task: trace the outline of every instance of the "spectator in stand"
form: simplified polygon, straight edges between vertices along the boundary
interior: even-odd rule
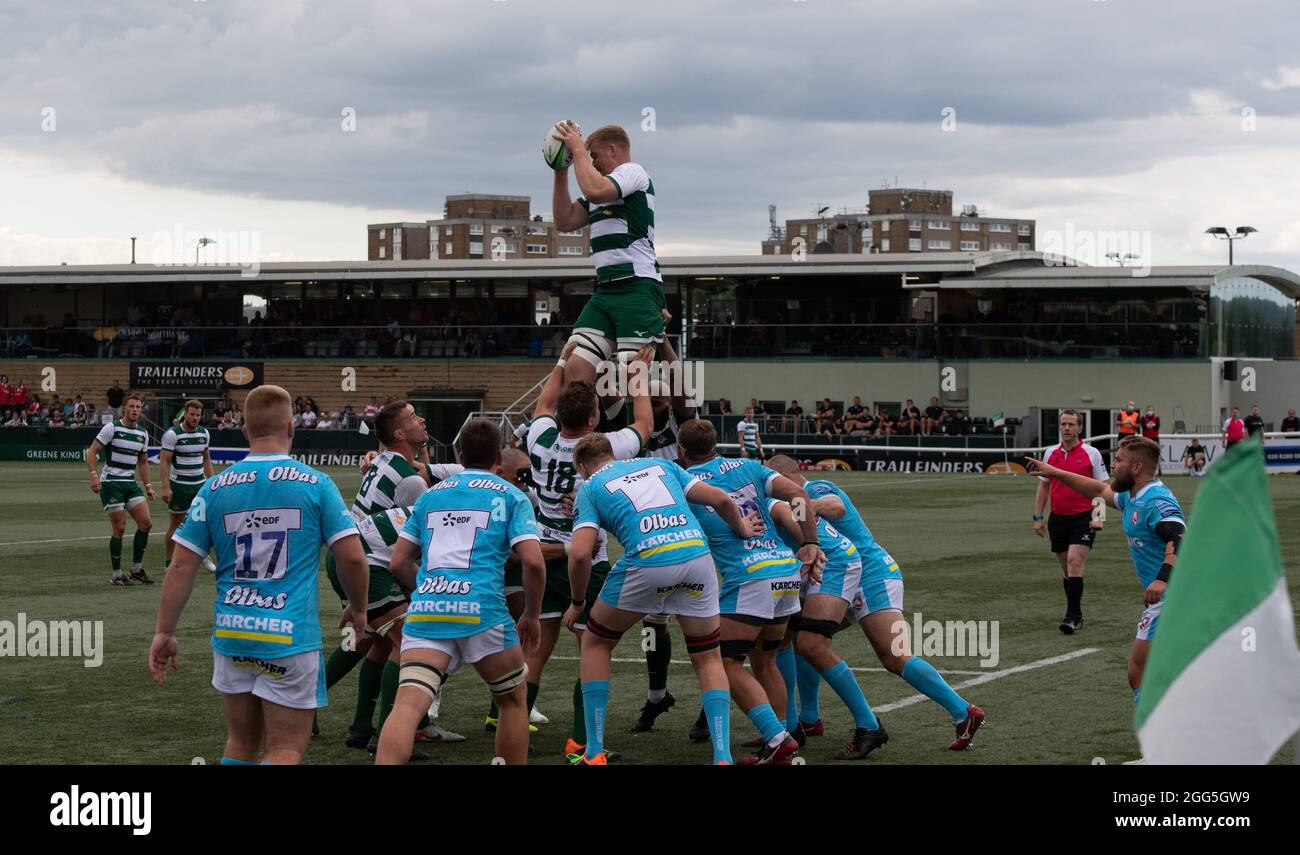
[[[1203,477],[1206,464],[1206,455],[1205,448],[1196,437],[1192,437],[1183,455],[1183,465],[1188,475],[1192,477]]]
[[[885,408],[881,408],[876,422],[875,433],[876,437],[883,436],[890,436],[895,432],[896,422]]]
[[[336,414],[327,411],[320,416],[314,428],[317,430],[331,430],[335,428],[336,424],[334,417]]]
[[[50,417],[48,423],[49,427],[56,428],[66,427],[66,423],[64,417],[64,410],[60,407],[51,407]]]
[[[304,407],[301,414],[301,427],[308,430],[315,429],[318,421],[318,415],[314,408],[308,407]]]
[[[1152,405],[1148,405],[1140,420],[1141,435],[1156,442],[1159,442],[1160,430],[1161,422]]]
[[[1233,407],[1229,418],[1225,420],[1220,438],[1225,450],[1245,439],[1246,432],[1245,423],[1240,417],[1240,411],[1238,407]]]
[[[717,405],[717,412],[721,415],[732,415],[732,407],[729,400],[725,398],[720,398]]]
[[[874,436],[878,423],[876,416],[868,409],[865,409],[857,421],[858,428],[849,432],[852,436]]]
[[[753,412],[753,416],[766,416],[766,409],[755,398],[751,398],[751,402],[749,407]]]
[[[71,426],[85,426],[87,418],[87,407],[80,394],[77,394],[72,406],[72,410],[70,422]]]
[[[852,400],[852,404],[846,409],[842,424],[842,429],[844,433],[851,434],[861,429],[862,421],[866,412],[865,408],[861,404],[860,396],[855,395]]]
[[[939,399],[936,397],[931,397],[929,406],[925,410],[922,419],[922,433],[926,435],[931,435],[939,428],[946,415],[945,411],[939,404]]]
[[[302,428],[302,419],[301,408],[299,404],[295,403],[293,406],[292,424],[295,429]]]
[[[1296,410],[1292,408],[1287,411],[1287,416],[1281,421],[1280,430],[1286,433],[1300,433],[1300,418],[1297,418]]]
[[[1251,412],[1244,420],[1245,427],[1248,435],[1253,436],[1264,433],[1265,424],[1260,413],[1260,407],[1257,405],[1252,405]]]
[[[236,404],[229,412],[231,416],[232,428],[236,430],[242,429],[243,425],[243,416],[242,409]]]
[[[10,386],[10,398],[11,404],[15,412],[21,412],[25,419],[27,406],[29,402],[29,392],[22,379],[20,378]]]
[[[14,427],[27,425],[27,415],[25,409],[15,407],[11,409],[9,417],[3,423],[4,426],[9,426]]]
[[[818,406],[816,413],[816,429],[818,433],[829,436],[833,435],[835,421],[837,414],[835,409],[831,403],[829,398],[825,398]]]
[[[0,374],[0,419],[7,419],[11,405],[11,392],[7,375]]]
[[[964,410],[958,409],[953,416],[949,423],[947,432],[952,435],[962,436],[971,432],[971,423],[965,414]]]
[[[785,412],[785,417],[782,422],[782,432],[787,433],[797,432],[801,425],[803,414],[803,409],[799,405],[797,400],[792,400]]]
[[[919,434],[921,425],[921,411],[916,407],[911,399],[907,399],[896,425],[897,432],[912,435]]]
[[[318,417],[320,416],[320,409],[312,397],[307,397],[305,400],[305,409],[310,411]]]
[[[234,430],[233,414],[233,410],[228,410],[223,413],[219,428],[223,430]]]
[[[48,409],[42,405],[39,395],[32,395],[27,408],[27,418],[29,424],[38,423],[45,420],[48,413]]]
[[[345,429],[352,430],[356,429],[356,415],[354,411],[353,406],[349,403],[339,415],[338,422],[339,429]]]
[[[120,385],[120,381],[114,380],[113,384],[106,392],[107,405],[112,414],[114,420],[121,419],[121,410],[125,394],[125,392]]]
[[[375,419],[381,409],[375,397],[372,397],[363,412],[363,418],[367,425],[373,429]]]
[[[100,424],[99,414],[93,402],[86,402],[86,425],[96,425]]]

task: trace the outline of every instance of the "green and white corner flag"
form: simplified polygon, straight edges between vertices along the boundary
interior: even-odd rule
[[[992,416],[992,427],[1001,427],[1005,425],[1005,417],[1003,412],[999,411]]]
[[[1154,764],[1266,764],[1300,727],[1300,657],[1295,634],[1295,614],[1289,596],[1259,437],[1240,444],[1213,465],[1200,488],[1162,610],[1146,667],[1135,725],[1145,761]]]

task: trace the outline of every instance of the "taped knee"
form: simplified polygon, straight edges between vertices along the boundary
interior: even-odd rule
[[[376,637],[385,637],[395,626],[400,627],[404,618],[404,614],[398,614],[378,626],[368,627],[367,634]]]
[[[804,619],[800,621],[799,632],[808,632],[824,636],[830,640],[841,625],[838,622],[824,619]]]
[[[760,649],[764,651],[770,651],[779,649],[784,639],[776,638],[769,639],[765,638],[760,640]]]
[[[722,640],[720,644],[721,650],[721,654],[723,658],[732,659],[738,662],[743,663],[747,657],[752,646],[750,641],[742,639]]]
[[[526,662],[518,669],[496,680],[488,681],[488,687],[491,694],[495,696],[501,696],[508,695],[525,682],[529,671]]]
[[[573,355],[583,359],[595,367],[609,360],[613,353],[614,343],[595,330],[577,329],[571,335],[569,341],[576,343]]]
[[[721,642],[720,633],[720,629],[716,629],[707,635],[699,636],[685,636],[687,650],[690,655],[693,655],[706,652],[720,646]]]
[[[621,638],[623,633],[612,629],[595,620],[593,616],[588,615],[585,630],[593,634],[597,637],[613,641],[617,641]]]
[[[408,686],[421,691],[429,696],[431,713],[435,714],[440,704],[440,694],[445,674],[432,666],[424,663],[416,662],[407,662],[400,665],[398,689]]]

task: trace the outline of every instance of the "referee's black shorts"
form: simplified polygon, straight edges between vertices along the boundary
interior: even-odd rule
[[[1071,545],[1082,545],[1091,549],[1098,533],[1091,528],[1092,512],[1071,515],[1049,514],[1047,525],[1052,553],[1066,552]]]

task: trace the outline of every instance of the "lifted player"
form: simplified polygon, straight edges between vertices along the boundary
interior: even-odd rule
[[[138,423],[143,404],[141,396],[131,393],[123,401],[122,418],[103,426],[84,455],[89,471],[91,491],[99,496],[110,523],[109,555],[112,570],[111,585],[130,586],[133,580],[146,584],[154,582],[143,569],[143,559],[152,526],[149,502],[155,498],[155,492],[150,479],[147,454],[148,434]],[[121,573],[122,541],[125,529],[125,517],[128,512],[136,524],[132,552],[132,568],[129,579]],[[101,450],[105,456],[102,476],[95,468]],[[143,483],[143,493],[136,481],[137,472]]]

